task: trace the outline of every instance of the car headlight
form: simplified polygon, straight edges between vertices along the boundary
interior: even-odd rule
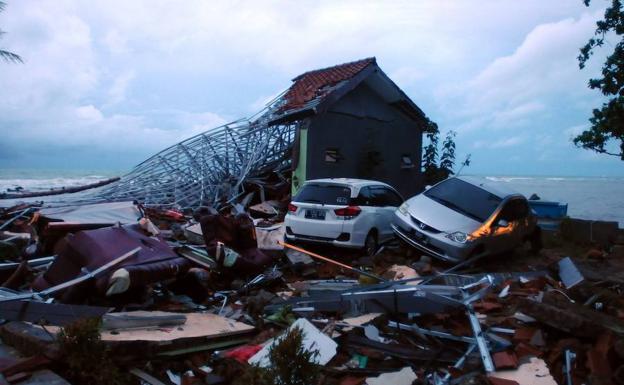
[[[462,232],[452,232],[454,233],[447,234],[446,237],[451,240],[458,243],[465,243],[470,240],[470,236]]]
[[[399,212],[404,215],[407,215],[409,206],[407,203],[408,202],[404,202],[398,209]]]

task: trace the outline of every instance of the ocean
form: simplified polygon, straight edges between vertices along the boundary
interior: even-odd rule
[[[578,218],[595,220],[618,221],[620,227],[624,227],[624,177],[555,177],[533,176],[490,176],[476,175],[498,183],[507,185],[528,197],[535,193],[543,200],[550,200],[568,203],[568,215]],[[20,186],[26,190],[35,191],[47,190],[51,188],[79,186],[116,176],[121,176],[126,172],[118,170],[34,170],[22,170],[0,169],[0,192]]]

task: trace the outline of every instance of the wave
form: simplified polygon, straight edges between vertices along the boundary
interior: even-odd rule
[[[491,176],[486,176],[485,179],[496,182],[511,182],[517,180],[532,180],[536,178],[531,177],[511,177]]]
[[[39,178],[22,178],[0,179],[0,192],[5,192],[9,189],[14,189],[20,187],[24,190],[33,192],[59,188],[64,187],[74,187],[94,183],[109,178],[108,176],[98,175],[87,175],[89,176],[73,177]]]

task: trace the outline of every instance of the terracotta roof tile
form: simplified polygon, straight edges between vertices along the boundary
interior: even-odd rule
[[[301,107],[315,99],[325,97],[329,92],[331,87],[356,75],[370,64],[375,63],[374,57],[321,69],[310,71],[300,75],[293,79],[294,84],[290,87],[284,95],[285,104],[281,108],[282,111],[292,110]]]

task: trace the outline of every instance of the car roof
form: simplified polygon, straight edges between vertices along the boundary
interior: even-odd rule
[[[385,183],[378,181],[361,179],[349,178],[325,178],[323,179],[319,179],[309,180],[305,182],[305,184],[312,183],[320,183],[342,185],[347,185],[359,188],[371,185],[381,185],[393,188],[391,186]]]
[[[512,196],[517,195],[522,196],[522,194],[500,182],[491,181],[483,177],[471,176],[458,176],[454,178],[456,178],[481,188],[503,199]]]

